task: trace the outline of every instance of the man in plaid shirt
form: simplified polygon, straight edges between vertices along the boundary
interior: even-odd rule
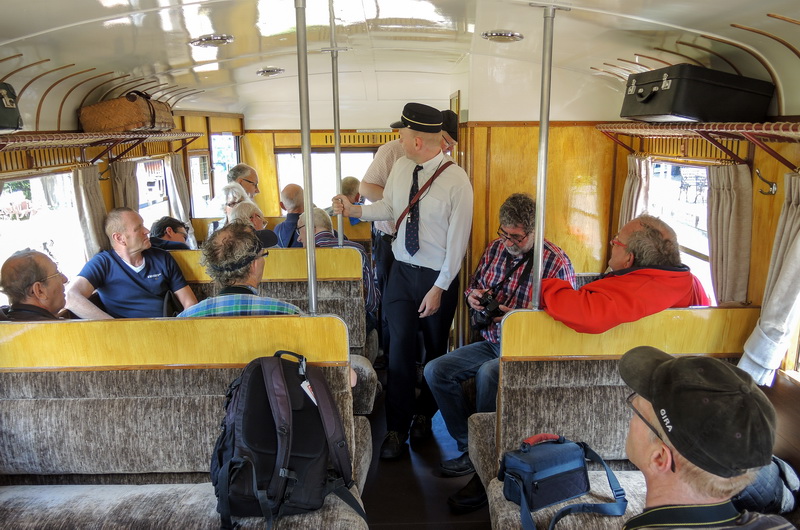
[[[300,314],[301,310],[292,304],[271,298],[258,295],[258,287],[262,277],[267,253],[264,247],[274,246],[278,238],[270,231],[261,231],[262,237],[271,239],[262,241],[251,226],[238,222],[232,222],[213,233],[203,246],[203,254],[201,262],[220,288],[219,296],[207,298],[179,314],[178,317],[244,316],[261,315],[285,315]]]
[[[475,376],[477,392],[477,412],[491,412],[496,408],[500,347],[500,324],[503,314],[514,309],[531,308],[534,282],[531,276],[536,204],[527,194],[512,194],[500,207],[500,226],[497,232],[499,238],[491,242],[478,265],[466,294],[467,302],[471,309],[473,328],[483,323],[480,333],[485,340],[462,347],[429,362],[424,369],[425,377],[440,409],[449,433],[456,440],[461,456],[440,463],[443,476],[461,476],[475,472],[468,453],[468,417],[473,411],[460,385],[464,381]],[[542,278],[561,278],[574,286],[575,274],[570,260],[560,248],[544,239]],[[465,510],[485,504],[485,492],[482,503],[477,506],[461,506],[451,498],[449,502],[454,510]],[[492,313],[490,303],[482,299],[489,289],[498,306]]]

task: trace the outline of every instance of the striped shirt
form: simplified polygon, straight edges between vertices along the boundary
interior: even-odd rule
[[[470,287],[466,293],[467,297],[472,289],[488,289],[503,279],[508,271],[522,259],[524,255],[514,256],[507,251],[502,239],[495,239],[486,249],[470,283]],[[497,288],[494,297],[501,304],[514,309],[532,308],[533,282],[530,273],[522,280],[522,276],[526,266],[521,264],[511,275],[508,280]],[[565,280],[575,286],[575,275],[572,264],[563,250],[545,239],[543,244],[542,271],[542,278],[557,278]],[[500,343],[500,322],[494,322],[480,333],[489,342]]]
[[[228,316],[253,316],[302,314],[301,310],[295,305],[268,297],[257,296],[256,294],[245,294],[241,292],[235,292],[205,299],[177,315],[179,317],[205,317]]]

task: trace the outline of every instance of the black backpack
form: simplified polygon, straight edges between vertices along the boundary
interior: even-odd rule
[[[261,357],[250,362],[239,377],[229,385],[225,405],[225,414],[211,460],[211,477],[217,499],[217,510],[221,516],[222,528],[235,528],[230,516],[247,517],[260,516],[266,518],[269,527],[282,516],[309,512],[319,509],[328,493],[333,492],[366,519],[365,513],[349,489],[353,484],[350,458],[340,417],[321,368],[307,365],[305,357],[288,351],[278,351],[271,357]],[[299,362],[290,361],[282,356],[294,356]]]

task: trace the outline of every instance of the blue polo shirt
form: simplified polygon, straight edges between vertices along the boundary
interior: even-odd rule
[[[175,292],[188,285],[174,259],[166,251],[152,248],[144,251],[145,267],[137,273],[114,251],[102,251],[94,256],[83,268],[79,274],[95,287],[107,313],[116,318],[146,318],[163,316],[164,298],[168,290]]]

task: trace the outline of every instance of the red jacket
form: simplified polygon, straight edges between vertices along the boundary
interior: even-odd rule
[[[541,308],[553,318],[582,333],[602,333],[619,324],[634,321],[668,308],[709,305],[710,301],[698,279],[685,267],[671,269],[637,268],[611,273],[576,290],[566,281],[558,279],[543,279],[541,286]]]

